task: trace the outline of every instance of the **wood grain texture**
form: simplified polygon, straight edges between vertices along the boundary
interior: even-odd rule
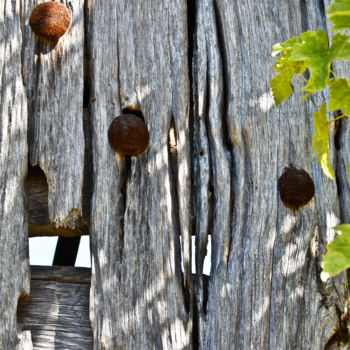
[[[339,192],[340,210],[342,220],[340,221],[343,223],[350,223],[350,185],[348,180],[349,174],[348,166],[350,162],[350,134],[349,123],[347,119],[344,119],[336,123],[333,131],[336,135],[336,155],[335,174],[337,179]],[[332,69],[339,77],[348,79],[350,75],[350,69],[348,64],[343,61],[336,61],[332,62]],[[331,38],[338,32],[332,32],[333,24],[328,20],[322,28],[326,31],[329,37]],[[343,114],[343,111],[336,111],[330,114],[329,118],[334,118]],[[332,1],[326,0],[325,3],[325,12]],[[346,31],[341,31],[342,34],[346,33],[350,36],[350,30]]]
[[[301,93],[296,93],[278,108],[274,107],[269,87],[274,59],[270,55],[272,45],[308,29],[324,28],[330,34],[324,11],[330,1],[260,1],[204,0],[200,1],[166,0],[142,1],[85,0],[63,1],[72,13],[72,23],[67,33],[55,44],[34,37],[28,24],[29,15],[37,0],[7,0],[0,16],[0,83],[0,299],[0,348],[6,350],[35,348],[71,348],[103,350],[122,349],[346,349],[350,347],[348,276],[344,273],[323,284],[318,276],[325,245],[334,237],[333,225],[349,221],[349,186],[346,180],[350,140],[347,120],[336,124],[330,135],[331,162],[338,181],[327,180],[312,157],[311,137],[313,130],[312,115],[326,97],[321,93],[301,104]],[[15,312],[19,295],[29,294],[27,219],[29,224],[29,235],[52,234],[72,235],[91,232],[92,276],[89,313],[93,330],[88,330],[87,299],[90,277],[86,270],[33,269],[31,301],[50,303],[52,312],[45,316],[29,303],[21,310],[22,333],[17,329]],[[107,134],[110,122],[126,108],[141,111],[150,133],[150,148],[139,157],[119,157],[109,146]],[[277,182],[285,167],[291,163],[308,171],[315,184],[316,195],[308,206],[297,212],[285,208],[279,198]],[[212,238],[212,266],[209,281],[201,276],[209,234]],[[27,151],[31,166],[40,165],[46,177],[28,176],[26,186],[27,210],[24,203],[24,180],[27,170]],[[191,233],[196,235],[196,276],[191,275]],[[338,64],[333,68],[342,76],[348,75],[348,68]],[[193,57],[191,69],[187,63]]]
[[[14,0],[2,3],[0,14],[0,129],[0,348],[6,350],[14,350],[22,334],[17,334],[16,313],[18,297],[29,293],[29,272],[28,249],[26,216],[24,202],[24,181],[27,169],[27,101],[21,73],[21,55],[22,39],[20,17],[20,2]]]
[[[39,165],[46,175],[48,186],[48,213],[50,222],[54,223],[56,227],[74,228],[78,225],[82,215],[82,197],[84,157],[83,105],[83,87],[84,79],[83,68],[84,46],[84,25],[83,0],[63,1],[71,12],[72,18],[70,27],[64,36],[56,42],[51,42],[36,36],[32,31],[28,23],[30,14],[34,7],[42,1],[36,0],[25,0],[23,4],[22,28],[23,32],[23,42],[22,55],[23,63],[22,70],[29,102],[29,161],[32,166]]]
[[[325,21],[321,2],[287,2],[283,7],[279,1],[265,2],[248,1],[236,2],[224,1],[203,1],[198,6],[196,36],[197,49],[194,74],[197,78],[194,99],[197,103],[195,142],[198,146],[195,156],[197,187],[197,201],[200,214],[196,229],[200,252],[204,251],[208,232],[212,233],[213,251],[207,310],[203,311],[200,280],[196,282],[196,296],[200,322],[200,347],[206,349],[325,349],[340,321],[338,314],[347,315],[348,286],[345,273],[325,284],[319,279],[321,257],[324,252],[324,245],[336,234],[330,228],[339,222],[340,217],[337,184],[325,178],[315,161],[311,157],[312,113],[321,103],[322,95],[301,105],[301,94],[294,95],[278,109],[274,108],[269,89],[273,60],[270,56],[272,45],[285,40],[308,28],[315,29]],[[277,181],[283,170],[290,162],[310,173],[315,183],[316,196],[309,206],[299,211],[291,211],[282,205],[277,190]],[[330,138],[332,162],[334,166],[334,133]],[[201,266],[204,256],[199,253],[196,266]],[[223,197],[222,187],[232,194]],[[206,173],[208,166],[212,171]]]
[[[188,130],[189,106],[189,79],[186,34],[186,1],[117,1],[88,1],[88,28],[90,84],[91,88],[90,105],[93,135],[94,183],[91,220],[92,273],[93,277],[90,304],[95,349],[185,349],[191,347],[190,333],[192,320],[190,307],[184,303],[185,294],[191,295],[189,217],[189,193],[190,177]],[[138,158],[123,158],[116,155],[108,143],[107,133],[110,123],[126,107],[141,110],[150,133],[150,148]],[[175,126],[177,158],[174,181],[170,176],[168,136],[172,121]],[[183,234],[185,277],[181,275],[179,231]]]
[[[31,269],[32,274],[31,279],[31,291],[30,298],[26,299],[20,301],[18,309],[18,322],[22,329],[26,331],[30,331],[33,344],[33,350],[40,349],[46,350],[53,349],[70,349],[74,350],[81,349],[88,350],[93,348],[93,340],[89,317],[89,295],[91,271],[86,268],[60,267],[48,267],[32,266]]]
[[[45,175],[38,165],[34,167],[30,167],[27,176],[25,183],[26,204],[26,208],[28,216],[28,233],[29,237],[48,236],[54,236],[75,237],[89,234],[89,216],[85,214],[90,208],[89,202],[88,202],[91,197],[90,191],[84,185],[84,196],[87,200],[83,201],[83,219],[76,223],[74,228],[69,228],[56,227],[55,223],[50,221],[48,211],[48,186]],[[91,176],[87,171],[84,181],[91,181]]]

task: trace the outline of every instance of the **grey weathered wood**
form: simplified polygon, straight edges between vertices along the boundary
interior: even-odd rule
[[[44,173],[39,166],[31,167],[28,173],[25,184],[26,200],[26,205],[28,213],[28,233],[30,237],[43,236],[58,236],[73,237],[90,234],[89,233],[90,202],[92,194],[92,159],[91,138],[90,117],[88,109],[84,108],[84,137],[85,141],[84,156],[84,173],[82,206],[82,220],[78,220],[73,227],[57,227],[56,223],[50,221],[48,210],[48,184]]]
[[[199,149],[195,155],[198,207],[197,238],[201,252],[205,247],[208,231],[212,233],[213,251],[207,310],[206,315],[202,309],[201,281],[197,281],[196,288],[200,318],[200,345],[204,349],[323,349],[337,329],[339,314],[347,315],[348,286],[345,273],[325,284],[319,278],[321,257],[324,252],[324,244],[334,237],[331,227],[340,222],[339,203],[336,183],[325,178],[315,161],[311,157],[312,113],[320,104],[321,98],[310,100],[302,106],[300,93],[295,95],[277,109],[273,106],[269,90],[269,81],[272,76],[271,48],[274,43],[283,41],[307,28],[317,29],[322,23],[321,2],[297,3],[290,1],[282,5],[280,1],[254,2],[209,1],[199,2],[196,44],[198,49],[195,59],[194,74],[197,78],[195,86],[195,100],[197,104],[195,143]],[[316,196],[309,206],[297,212],[284,208],[278,197],[277,181],[283,170],[290,162],[310,172],[315,182]],[[201,266],[204,256],[199,254],[196,266]],[[334,156],[334,135],[331,135],[331,152]],[[223,187],[230,195],[222,195]],[[227,177],[227,166],[231,170]]]
[[[88,216],[83,216],[83,220],[76,224],[74,228],[68,228],[56,227],[56,224],[50,221],[48,211],[48,185],[45,176],[40,167],[37,166],[30,168],[25,183],[26,205],[28,216],[28,233],[29,237],[44,236],[60,236],[71,237],[85,235],[89,234],[88,221]],[[85,210],[89,210],[90,206],[85,200]],[[89,191],[85,191],[84,193],[85,197],[90,195]],[[85,179],[89,180],[90,177],[88,173]]]
[[[349,124],[347,120],[343,120],[336,123],[334,132],[337,133],[336,162],[336,172],[339,192],[340,210],[342,219],[341,221],[345,223],[350,223],[350,187],[348,179],[349,177],[348,165],[350,162],[350,135]],[[350,72],[349,65],[341,61],[334,61],[332,64],[332,69],[340,77],[348,79]],[[336,32],[331,31],[333,24],[327,20],[325,29],[331,39]],[[333,118],[341,115],[340,111],[332,113]],[[326,0],[325,3],[326,11],[331,2],[331,0]],[[350,35],[350,31],[346,31],[348,35]]]
[[[31,269],[32,274],[31,279],[31,293],[29,299],[25,299],[20,301],[18,309],[18,322],[21,328],[26,331],[30,331],[34,350],[39,349],[70,349],[74,350],[81,349],[87,350],[93,348],[93,340],[89,317],[89,295],[91,271],[86,268],[60,267],[46,267],[32,266]]]
[[[23,61],[22,70],[29,102],[29,161],[32,166],[39,165],[46,175],[48,186],[48,212],[50,221],[57,227],[75,228],[79,223],[82,213],[82,199],[84,152],[83,109],[83,89],[84,79],[83,68],[84,46],[84,25],[83,0],[63,1],[72,14],[71,24],[67,32],[56,44],[39,38],[32,32],[28,22],[30,14],[34,7],[42,1],[36,0],[25,0],[22,5],[22,22],[23,40],[22,55]]]
[[[92,266],[90,313],[95,349],[185,349],[195,348],[208,349],[349,349],[348,312],[348,279],[345,273],[323,284],[319,277],[321,260],[327,243],[335,236],[331,227],[341,222],[349,222],[349,184],[344,180],[349,159],[349,133],[346,121],[334,126],[330,136],[331,162],[338,178],[337,182],[325,178],[311,154],[312,114],[324,99],[322,93],[301,105],[301,95],[297,93],[277,109],[273,105],[269,89],[273,60],[270,55],[272,45],[308,29],[327,28],[323,1],[247,1],[207,0],[197,1],[189,22],[196,20],[193,52],[188,51],[192,33],[187,31],[187,3],[192,8],[194,2],[169,0],[141,1],[84,0],[65,1],[73,15],[72,27],[56,46],[36,39],[28,25],[29,15],[37,0],[7,1],[0,22],[6,37],[0,41],[1,92],[0,171],[0,285],[1,305],[6,305],[6,313],[0,311],[0,345],[5,349],[30,349],[31,334],[16,330],[15,314],[18,296],[29,292],[26,228],[26,215],[29,223],[29,235],[66,232],[77,234],[90,219]],[[118,157],[109,147],[107,133],[110,123],[125,107],[142,111],[150,132],[150,148],[139,158]],[[297,212],[285,208],[280,201],[277,186],[278,177],[289,163],[305,168],[315,181],[316,196],[309,206]],[[37,177],[27,187],[27,215],[23,205],[23,182],[26,171],[27,100],[29,115],[29,160],[31,165],[38,164],[44,170],[48,183]],[[34,285],[45,285],[60,293],[75,284],[76,276],[57,281],[61,271],[48,276],[41,280],[33,279]],[[209,233],[212,237],[212,268],[208,286],[201,276]],[[190,233],[196,233],[196,277],[191,277]],[[53,330],[45,330],[41,339],[52,342]],[[336,65],[337,72],[348,74],[344,67]],[[193,53],[192,72],[187,62]],[[184,261],[184,273],[181,272],[181,254]],[[85,275],[83,289],[88,287],[88,279]],[[90,196],[93,189],[93,198],[90,212]],[[24,95],[22,76],[28,100]]]
[[[88,12],[89,78],[91,90],[90,105],[93,135],[94,183],[90,228],[92,257],[91,321],[94,333],[95,349],[185,349],[191,347],[191,334],[192,316],[184,301],[187,293],[191,304],[189,216],[190,183],[189,144],[189,78],[187,48],[186,1],[88,1]],[[130,162],[114,153],[108,143],[107,134],[110,123],[123,109],[129,107],[142,111],[150,133],[150,147],[140,158],[131,158]],[[171,178],[169,166],[170,150],[168,136],[172,121],[175,125],[177,158],[175,178]],[[183,234],[185,274],[183,278],[181,273],[179,231]]]
[[[21,54],[22,40],[20,17],[20,1],[2,1],[0,15],[0,349],[14,349],[19,341],[18,336],[23,340],[24,334],[17,334],[16,314],[17,300],[21,295],[29,294],[29,273],[27,231],[26,215],[24,204],[24,181],[27,169],[27,101],[21,73]]]

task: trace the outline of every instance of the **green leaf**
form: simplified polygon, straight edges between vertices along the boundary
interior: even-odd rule
[[[333,180],[334,178],[334,174],[332,170],[330,165],[329,152],[329,129],[328,122],[326,116],[326,105],[327,104],[323,103],[319,111],[313,113],[314,129],[314,133],[312,137],[312,141],[313,157],[318,156],[318,160],[319,164],[325,175]]]
[[[306,68],[304,62],[292,62],[288,60],[287,55],[283,55],[279,56],[277,61],[274,65],[275,71],[280,74],[272,78],[270,85],[276,106],[277,106],[291,95],[293,91],[291,83],[291,80],[294,74],[298,74],[304,72]]]
[[[278,44],[273,45],[272,49],[273,47],[273,50],[271,56],[273,57],[284,51],[282,46],[281,43],[276,43]]]
[[[339,233],[341,234],[335,238],[332,242],[326,245],[327,251],[323,257],[323,261],[321,265],[322,268],[321,279],[325,282],[328,278],[336,275],[345,269],[350,267],[350,225],[344,224],[332,228]]]
[[[293,37],[282,43],[278,43],[274,45],[273,46],[273,50],[271,55],[274,57],[275,56],[282,52],[286,53],[287,55],[295,43],[297,43],[297,38],[295,37]]]
[[[305,61],[305,65],[310,71],[310,78],[308,84],[301,89],[305,91],[312,92],[320,91],[324,89],[329,81],[330,67],[333,60],[350,60],[350,48],[349,37],[338,33],[334,35],[331,47],[328,47],[328,38],[325,32],[319,29],[317,32],[312,31],[308,31],[301,34],[295,43],[291,43],[289,48],[288,59],[291,61]]]
[[[337,31],[341,30],[348,29],[350,28],[350,0],[334,0],[334,1],[329,7],[327,16],[329,19],[334,25],[332,29],[333,31]]]
[[[328,57],[329,50],[328,47],[328,39],[326,33],[319,29],[317,32],[308,31],[301,34],[296,44],[292,47],[288,58],[293,61],[298,61],[303,60],[310,71],[310,78],[308,84],[301,90],[313,92],[323,90],[327,84],[330,70],[331,61]]]
[[[345,79],[339,79],[337,80],[336,80],[330,84],[330,93],[328,111],[332,111],[341,109],[343,110],[345,115],[350,116],[350,87],[349,82]]]
[[[338,33],[334,35],[332,39],[332,43],[329,54],[329,59],[332,60],[345,60],[349,61],[350,59],[350,41],[349,43],[350,38],[349,36]]]

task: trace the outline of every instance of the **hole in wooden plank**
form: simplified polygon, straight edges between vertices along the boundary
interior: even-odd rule
[[[35,166],[33,167],[29,166],[27,177],[25,184],[25,189],[27,202],[28,222],[29,227],[34,227],[41,226],[49,224],[48,203],[48,185],[45,174],[39,166]]]
[[[143,113],[139,110],[135,109],[131,107],[127,107],[129,108],[125,108],[122,110],[122,114],[131,114],[136,116],[142,120],[144,123],[145,121],[145,119]]]
[[[211,235],[208,235],[207,252],[206,256],[205,257],[203,267],[203,272],[201,272],[205,275],[210,276],[211,270],[211,256],[212,248],[211,239]]]
[[[210,276],[211,268],[211,254],[212,248],[211,239],[211,235],[208,235],[207,252],[204,261],[202,274],[207,275],[205,276]],[[194,275],[196,273],[195,254],[196,245],[195,244],[195,238],[196,237],[192,236],[192,264],[191,271]],[[182,272],[184,271],[183,266],[183,260],[181,255],[181,266]],[[182,239],[180,235],[180,243],[182,246]]]
[[[207,251],[206,255],[204,259],[203,268],[202,274],[209,276],[210,276],[211,268],[211,253],[212,249],[211,240],[211,235],[208,235]],[[192,236],[192,273],[196,273],[195,255],[196,251],[195,238],[196,237]]]
[[[54,223],[50,222],[48,211],[48,185],[46,177],[42,169],[38,165],[33,167],[29,165],[28,168],[28,172],[24,187],[26,195],[26,208],[28,215],[28,233],[29,237],[50,236],[77,237],[89,234],[89,226],[86,220],[79,225],[76,229],[56,228]]]

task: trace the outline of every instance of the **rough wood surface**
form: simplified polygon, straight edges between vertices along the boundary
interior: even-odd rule
[[[28,216],[28,233],[29,237],[46,236],[55,236],[74,237],[89,234],[88,217],[83,217],[83,221],[76,223],[75,228],[68,228],[56,227],[56,224],[50,221],[48,211],[48,185],[44,174],[40,167],[36,166],[30,168],[25,183],[26,205]],[[89,179],[89,175],[85,178]]]
[[[21,73],[21,56],[22,38],[20,18],[20,1],[2,1],[0,15],[0,349],[14,350],[18,341],[16,319],[17,300],[21,294],[29,294],[29,271],[27,229],[24,199],[24,181],[27,170],[27,101]]]
[[[335,149],[336,155],[335,160],[336,174],[338,185],[340,207],[341,219],[341,223],[350,223],[350,185],[348,179],[348,165],[350,162],[350,132],[348,120],[342,120],[336,123],[334,132],[337,136],[336,139]],[[348,79],[350,75],[350,68],[347,62],[341,61],[334,61],[332,64],[332,69],[339,77]],[[329,20],[323,28],[331,39],[336,32],[331,32],[333,25]],[[332,114],[334,118],[341,115],[338,110]],[[332,1],[326,0],[325,3],[326,8],[330,5]],[[348,35],[350,35],[350,31],[346,31]]]
[[[84,52],[84,25],[83,0],[63,1],[70,11],[72,15],[71,25],[65,35],[57,42],[51,42],[40,38],[35,35],[28,24],[28,20],[31,12],[38,3],[43,2],[38,0],[25,0],[22,5],[22,22],[23,40],[22,55],[23,63],[22,70],[28,98],[29,122],[29,161],[32,166],[39,165],[46,175],[48,186],[48,213],[50,221],[57,227],[75,228],[80,222],[82,214],[82,196],[84,164],[83,98],[84,76],[83,72]]]
[[[31,266],[31,291],[30,298],[19,301],[18,314],[18,322],[21,328],[25,331],[30,331],[34,350],[39,349],[47,350],[52,349],[70,349],[74,350],[81,349],[87,350],[93,348],[93,340],[89,317],[89,296],[91,272],[90,269],[84,268],[62,267],[47,267]]]
[[[301,104],[301,95],[297,93],[276,109],[268,87],[273,74],[271,46],[307,29],[330,28],[324,13],[330,1],[260,1],[204,0],[200,1],[168,0],[143,1],[85,0],[63,1],[72,12],[72,24],[66,35],[55,45],[35,38],[28,25],[29,15],[37,0],[8,0],[0,16],[1,33],[5,33],[0,42],[1,111],[0,150],[0,278],[1,304],[7,307],[0,312],[0,346],[6,350],[31,348],[29,332],[17,333],[15,318],[17,298],[29,289],[26,226],[27,216],[30,235],[59,233],[58,227],[70,235],[84,231],[88,222],[91,236],[92,270],[90,313],[95,350],[109,349],[345,349],[350,347],[348,276],[344,273],[323,284],[318,276],[325,244],[335,237],[331,227],[341,222],[349,222],[349,186],[346,179],[350,140],[347,120],[335,124],[330,136],[331,161],[338,181],[327,180],[312,157],[311,136],[313,131],[312,114],[325,97],[321,94]],[[110,122],[126,108],[141,111],[150,133],[150,148],[138,158],[117,156],[109,146],[107,134]],[[284,207],[279,198],[277,183],[284,167],[291,163],[308,171],[315,183],[316,197],[301,211],[292,211]],[[31,166],[41,166],[47,178],[27,178],[27,214],[23,202],[23,182],[27,169],[27,148]],[[207,250],[208,234],[212,237],[212,266],[209,281],[202,279],[203,261]],[[196,277],[191,277],[191,238],[193,232],[196,236]],[[334,68],[344,77],[349,71],[338,63]],[[72,283],[44,281],[53,287]],[[27,111],[29,135],[27,147]]]
[[[90,101],[91,110],[94,169],[94,193],[92,202],[91,221],[92,272],[93,276],[90,304],[95,349],[185,349],[191,347],[191,331],[192,317],[190,309],[191,297],[189,217],[190,182],[189,143],[189,78],[187,49],[186,6],[184,1],[110,1],[88,1],[88,26]],[[142,112],[150,134],[150,148],[138,158],[117,157],[109,145],[107,135],[110,123],[125,108],[137,109]],[[176,133],[176,161],[175,178],[171,177],[169,162],[170,148],[168,136],[173,123]],[[182,278],[179,230],[183,235],[185,273]]]
[[[205,248],[207,233],[212,232],[212,265],[206,314],[202,305],[201,281],[196,282],[197,300],[200,317],[200,346],[204,349],[321,349],[329,347],[333,336],[344,331],[344,324],[340,330],[341,318],[347,319],[349,294],[346,273],[323,284],[319,278],[321,257],[324,252],[324,245],[336,234],[329,228],[340,222],[339,201],[336,183],[325,178],[315,161],[311,159],[312,112],[319,107],[322,97],[311,99],[302,106],[300,94],[294,95],[277,110],[273,105],[269,90],[269,81],[272,76],[271,48],[274,43],[283,41],[307,28],[315,29],[325,22],[323,2],[288,2],[282,5],[280,1],[254,2],[210,1],[199,2],[196,32],[197,51],[194,62],[196,108],[195,141],[199,150],[195,155],[195,178],[200,185],[197,191],[199,215],[197,231],[200,252]],[[290,163],[307,170],[315,182],[316,196],[309,206],[299,211],[291,211],[283,206],[277,193],[277,181],[283,169]],[[342,340],[334,345],[344,349],[346,338],[338,337]],[[333,133],[330,140],[333,159],[335,149]],[[204,256],[199,254],[196,266],[201,266]]]

